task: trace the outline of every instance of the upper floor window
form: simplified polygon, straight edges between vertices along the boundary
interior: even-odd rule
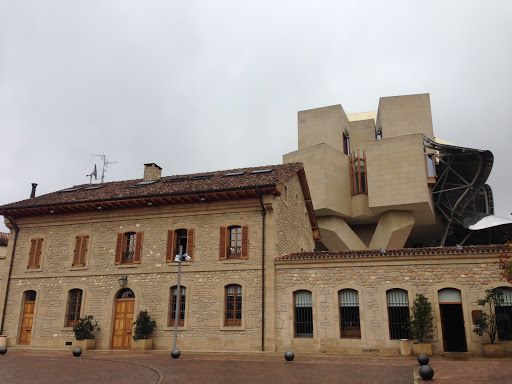
[[[382,140],[382,129],[380,129],[376,131],[375,136],[376,140]]]
[[[85,266],[86,260],[86,256],[88,251],[89,235],[80,235],[75,237],[75,245],[72,266]]]
[[[73,289],[68,292],[68,299],[66,311],[65,324],[66,327],[73,327],[78,321],[80,317],[81,305],[83,293],[82,289]]]
[[[350,141],[349,136],[345,133],[343,133],[343,152],[348,155],[350,152]]]
[[[339,301],[340,323],[340,336],[343,338],[361,338],[360,321],[360,316],[358,296],[358,292],[353,289],[344,289],[339,292]]]
[[[222,227],[221,226],[220,233],[219,254],[221,259],[244,259],[248,258],[248,226],[243,226],[234,225],[236,226]]]
[[[312,296],[312,292],[305,290],[300,290],[295,292],[294,293],[294,331],[295,337],[313,337],[313,319]]]
[[[116,252],[116,257],[115,264],[137,264],[141,262],[141,256],[143,240],[143,232],[125,232],[127,233],[118,234]]]
[[[500,340],[512,340],[512,288],[508,287],[502,287],[494,289],[501,293],[502,302],[496,306],[496,315],[498,336]]]
[[[435,160],[435,154],[426,154],[427,172],[427,177],[436,177]]]
[[[387,291],[386,295],[387,297],[388,321],[389,325],[390,339],[410,339],[410,318],[408,298],[408,291],[401,289],[392,289]]]
[[[168,326],[175,326],[176,314],[177,289],[177,286],[173,286],[170,290],[171,296],[168,320]],[[179,318],[178,326],[183,326],[184,324],[186,304],[186,287],[180,285],[181,294],[179,300],[179,314],[178,318]]]
[[[176,230],[168,230],[167,244],[166,259],[169,262],[173,262],[176,255],[180,253],[180,246],[183,254],[187,253],[192,259],[194,255],[194,229],[178,229]]]
[[[44,239],[42,238],[35,238],[31,240],[28,263],[27,268],[34,268],[36,269],[41,267],[41,260],[42,256]]]
[[[358,150],[357,153],[353,152],[350,157],[350,169],[351,183],[352,195],[363,194],[368,194],[367,185],[367,168],[365,152],[360,153]]]
[[[239,285],[234,284],[225,286],[225,307],[224,326],[240,326],[242,317],[242,287]]]

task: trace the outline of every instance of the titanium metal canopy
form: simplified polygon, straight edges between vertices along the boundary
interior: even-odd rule
[[[466,245],[499,244],[512,240],[512,220],[505,218],[494,216],[494,207],[492,189],[486,182],[492,169],[493,161],[493,153],[488,151],[442,144],[424,137],[425,148],[429,148],[437,152],[438,163],[436,165],[437,180],[432,190],[433,200],[437,211],[446,225],[444,233],[440,241],[440,246],[451,245]]]

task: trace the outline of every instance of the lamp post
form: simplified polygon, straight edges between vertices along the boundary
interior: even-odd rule
[[[182,244],[179,247],[179,253],[175,256],[174,261],[179,263],[178,264],[177,284],[176,289],[176,297],[174,326],[173,343],[171,353],[171,358],[179,358],[181,353],[179,349],[177,349],[177,341],[178,327],[180,316],[180,308],[181,286],[181,263],[184,261],[189,262],[192,258],[187,254],[182,254],[183,248]]]

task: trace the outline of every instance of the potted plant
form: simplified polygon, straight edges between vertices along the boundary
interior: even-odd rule
[[[496,290],[488,289],[484,298],[477,301],[477,304],[482,307],[482,312],[479,318],[475,319],[473,332],[479,336],[488,335],[490,343],[483,343],[483,356],[488,357],[504,357],[504,346],[500,343],[496,343],[497,332],[498,328],[496,312],[496,307],[503,303],[502,293]]]
[[[422,294],[417,294],[413,303],[411,325],[411,335],[414,341],[413,348],[414,354],[427,354],[432,356],[432,345],[430,342],[432,338],[433,321],[432,310],[432,306],[428,299]]]
[[[136,321],[134,322],[135,328],[133,338],[132,349],[146,350],[150,350],[152,347],[152,341],[151,336],[156,325],[156,321],[152,320],[150,316],[146,310],[139,312]]]
[[[94,320],[93,315],[87,315],[79,319],[73,328],[73,331],[75,336],[74,347],[79,347],[83,350],[94,349],[95,345],[95,335],[100,329],[98,322]]]

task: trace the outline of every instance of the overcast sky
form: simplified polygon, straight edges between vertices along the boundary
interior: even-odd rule
[[[512,1],[359,1],[185,1],[100,1],[1,0],[0,9],[0,205],[29,197],[31,182],[38,182],[38,195],[84,182],[97,159],[90,154],[103,153],[118,164],[109,166],[107,181],[142,177],[144,162],[157,162],[165,175],[277,163],[281,163],[283,154],[297,149],[297,111],[341,103],[347,113],[376,110],[379,97],[415,93],[430,93],[435,134],[458,145],[492,150],[496,161],[489,181],[495,193],[496,214],[510,217],[512,198],[510,178],[512,135],[510,120],[512,80]]]

